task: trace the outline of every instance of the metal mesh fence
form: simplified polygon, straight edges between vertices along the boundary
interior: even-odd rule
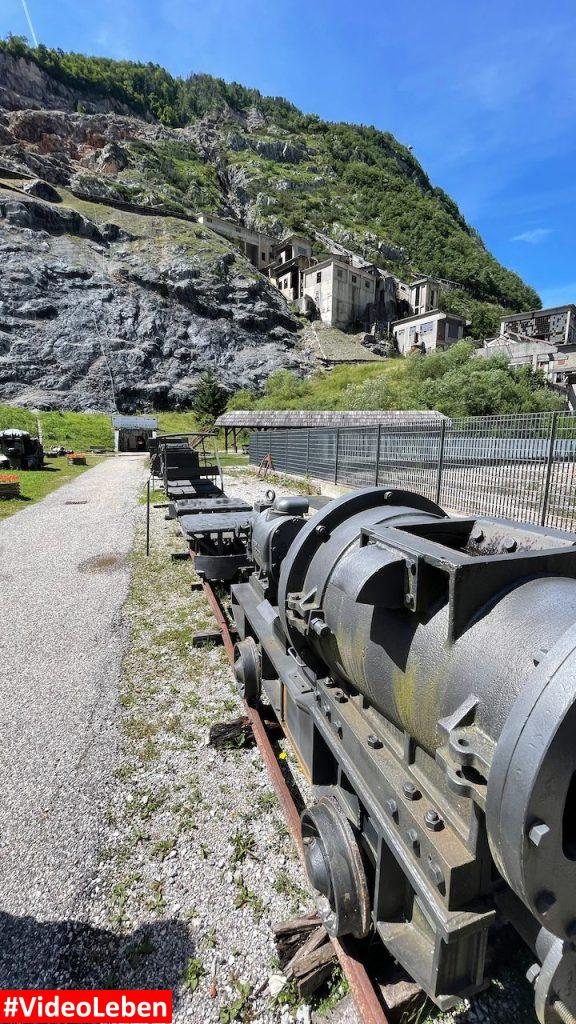
[[[570,530],[576,530],[576,417],[570,413],[539,413],[503,416],[473,417],[435,422],[411,420],[396,425],[261,431],[251,434],[250,461],[257,466],[270,454],[275,470],[358,487],[378,484],[415,490],[450,510],[462,513],[497,516]]]

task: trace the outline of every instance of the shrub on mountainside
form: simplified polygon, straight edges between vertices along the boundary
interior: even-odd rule
[[[393,360],[367,372],[362,367],[351,367],[337,388],[331,374],[320,373],[303,381],[288,371],[280,371],[269,378],[263,395],[258,397],[246,392],[236,392],[228,408],[284,409],[350,409],[355,410],[418,409],[437,410],[451,417],[545,411],[563,408],[563,401],[546,383],[541,373],[531,371],[529,367],[510,368],[502,355],[488,359],[476,358],[474,346],[467,342],[460,342],[445,351]]]
[[[495,356],[488,359],[475,357],[474,345],[461,341],[444,352],[439,351],[425,356],[417,354],[409,356],[404,362],[402,395],[400,408],[437,410],[451,417],[536,412],[562,408],[563,401],[546,383],[542,374],[527,367],[510,368],[504,356]],[[390,385],[384,374],[382,379],[350,387],[345,395],[352,409],[392,409]]]

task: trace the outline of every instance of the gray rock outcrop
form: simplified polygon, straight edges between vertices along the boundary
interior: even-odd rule
[[[123,215],[103,207],[99,224],[63,204],[56,206],[27,196],[0,192],[0,260],[3,270],[0,294],[0,401],[49,408],[93,410],[171,408],[190,405],[200,372],[211,367],[229,390],[260,385],[278,367],[301,369],[304,359],[299,347],[299,322],[290,314],[280,294],[241,257],[199,226],[164,218]]]

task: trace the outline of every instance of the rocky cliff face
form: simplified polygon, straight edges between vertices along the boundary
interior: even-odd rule
[[[101,409],[169,408],[189,405],[199,373],[210,366],[229,389],[258,385],[277,367],[301,368],[307,360],[299,345],[299,322],[291,316],[281,297],[248,263],[199,226],[167,217],[145,217],[87,203],[80,204],[67,192],[58,206],[29,196],[0,190],[0,244],[1,286],[0,317],[0,400],[42,408]]]
[[[129,107],[109,98],[100,98],[85,94],[77,88],[72,89],[57,81],[36,64],[22,57],[15,57],[0,50],[0,107],[10,110],[33,109],[56,109],[68,111],[76,111],[80,101],[83,105],[83,109],[89,113],[114,111],[129,113]]]
[[[170,408],[189,405],[200,373],[210,367],[229,390],[260,385],[278,367],[304,371],[313,364],[299,333],[302,325],[290,312],[280,293],[226,242],[191,219],[192,212],[140,176],[137,189],[125,189],[119,176],[136,163],[132,147],[168,145],[176,133],[159,125],[112,113],[77,114],[67,110],[3,109],[0,118],[0,401],[45,408],[100,409]],[[22,101],[72,107],[70,90],[53,89],[42,73],[21,76],[18,64],[13,62],[0,98],[16,106]],[[152,214],[151,206],[174,212],[179,216]]]

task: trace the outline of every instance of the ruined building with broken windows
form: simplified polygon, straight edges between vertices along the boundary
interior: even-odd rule
[[[438,307],[441,291],[451,283],[421,276],[408,286],[387,270],[379,267],[324,236],[319,237],[320,245],[333,249],[317,259],[313,254],[313,240],[294,232],[279,240],[229,219],[210,213],[200,213],[198,221],[234,243],[258,269],[269,277],[288,302],[296,304],[301,312],[341,330],[358,327],[389,337],[402,355],[417,350],[424,352],[446,347],[464,336],[467,321],[458,316],[441,312]]]

